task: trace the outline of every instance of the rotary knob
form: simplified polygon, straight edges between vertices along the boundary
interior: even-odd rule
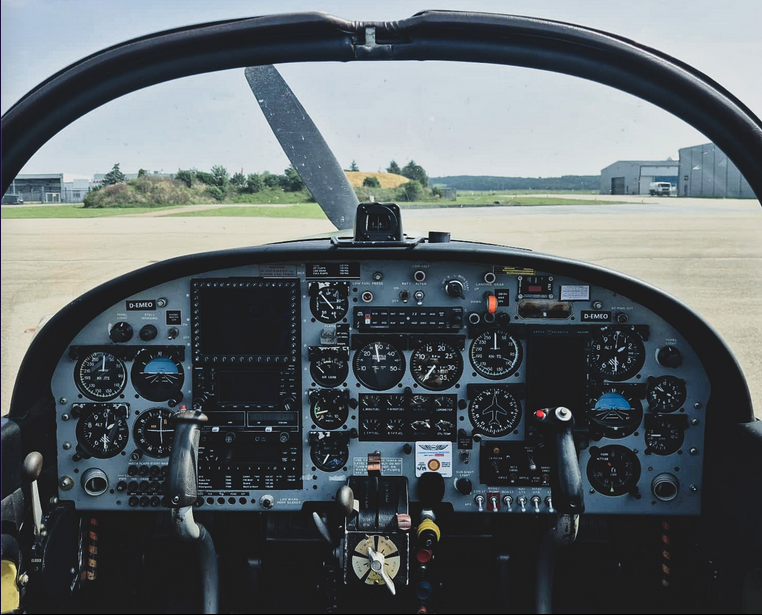
[[[657,361],[662,366],[674,369],[679,367],[682,365],[683,359],[679,349],[674,346],[666,346],[659,349],[657,353]]]
[[[445,291],[449,296],[457,298],[465,299],[464,286],[462,281],[455,279],[445,281]]]
[[[133,329],[131,325],[124,321],[120,321],[112,326],[109,332],[109,337],[113,343],[123,343],[129,341],[133,335]]]

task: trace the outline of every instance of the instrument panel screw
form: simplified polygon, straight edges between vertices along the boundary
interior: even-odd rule
[[[696,455],[698,454],[698,449],[694,447],[692,447],[689,451],[690,454],[695,456]]]
[[[71,449],[71,443],[69,442],[64,442],[63,445],[62,444],[64,450],[68,450]]]
[[[69,414],[65,413],[63,415],[62,413],[61,420],[64,421],[68,421],[70,418]]]
[[[74,480],[69,476],[65,476],[60,479],[59,483],[59,487],[63,490],[69,490],[73,488],[74,484]]]
[[[689,489],[690,489],[691,492],[696,492],[698,491],[698,487],[695,485],[690,485]]]
[[[67,398],[63,397],[62,396],[59,400],[59,404],[61,405],[65,405],[67,402],[68,401]]]
[[[699,402],[695,402],[694,405],[694,409],[700,409],[702,406],[703,405]]]
[[[699,424],[699,419],[694,417],[694,418],[691,419],[691,424],[695,426]]]

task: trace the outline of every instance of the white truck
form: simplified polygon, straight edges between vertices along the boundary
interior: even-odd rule
[[[671,190],[671,182],[651,182],[649,185],[649,194],[652,196],[670,196]]]

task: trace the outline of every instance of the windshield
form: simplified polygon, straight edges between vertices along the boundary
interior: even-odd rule
[[[562,75],[506,66],[449,62],[290,63],[276,67],[318,128],[361,202],[397,202],[402,208],[402,228],[409,237],[447,231],[453,238],[515,246],[595,263],[646,280],[694,308],[725,338],[746,373],[758,409],[762,404],[760,330],[747,320],[761,298],[762,221],[757,200],[735,167],[701,133],[652,105],[608,87]],[[29,341],[50,315],[96,285],[150,263],[185,254],[295,239],[336,232],[273,132],[241,68],[182,79],[129,94],[89,114],[58,134],[26,166],[3,198],[2,251],[2,411],[7,413],[15,375]],[[689,60],[698,59],[753,109],[760,110],[761,86],[742,75],[759,41],[751,38],[738,48],[752,16],[740,14],[732,31],[723,32],[694,16],[688,23],[675,19],[641,19],[633,29],[623,17],[601,25]],[[3,112],[38,81],[94,49],[69,40],[64,64],[43,54],[53,42],[38,39],[35,49],[11,49],[12,40],[24,45],[18,26],[29,23],[24,7],[3,2]],[[125,29],[97,33],[98,48],[166,27],[224,18],[195,3],[171,17],[145,3],[141,19],[125,19]],[[547,17],[576,22],[581,18],[558,3]],[[78,14],[72,2],[52,5],[64,20]],[[384,19],[410,16],[407,7],[390,6]],[[339,2],[328,8],[340,17],[353,18]],[[31,59],[35,82],[20,73]],[[719,41],[724,45],[723,60],[715,62]],[[307,162],[319,170],[322,162],[312,157]]]

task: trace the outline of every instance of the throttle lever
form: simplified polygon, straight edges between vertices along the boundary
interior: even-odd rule
[[[572,433],[574,425],[574,418],[572,412],[566,407],[560,406],[553,408],[546,408],[538,410],[533,413],[535,423],[541,427],[555,432],[557,462],[555,484],[558,493],[553,493],[553,502],[557,511],[562,514],[579,515],[585,510],[581,471]]]

